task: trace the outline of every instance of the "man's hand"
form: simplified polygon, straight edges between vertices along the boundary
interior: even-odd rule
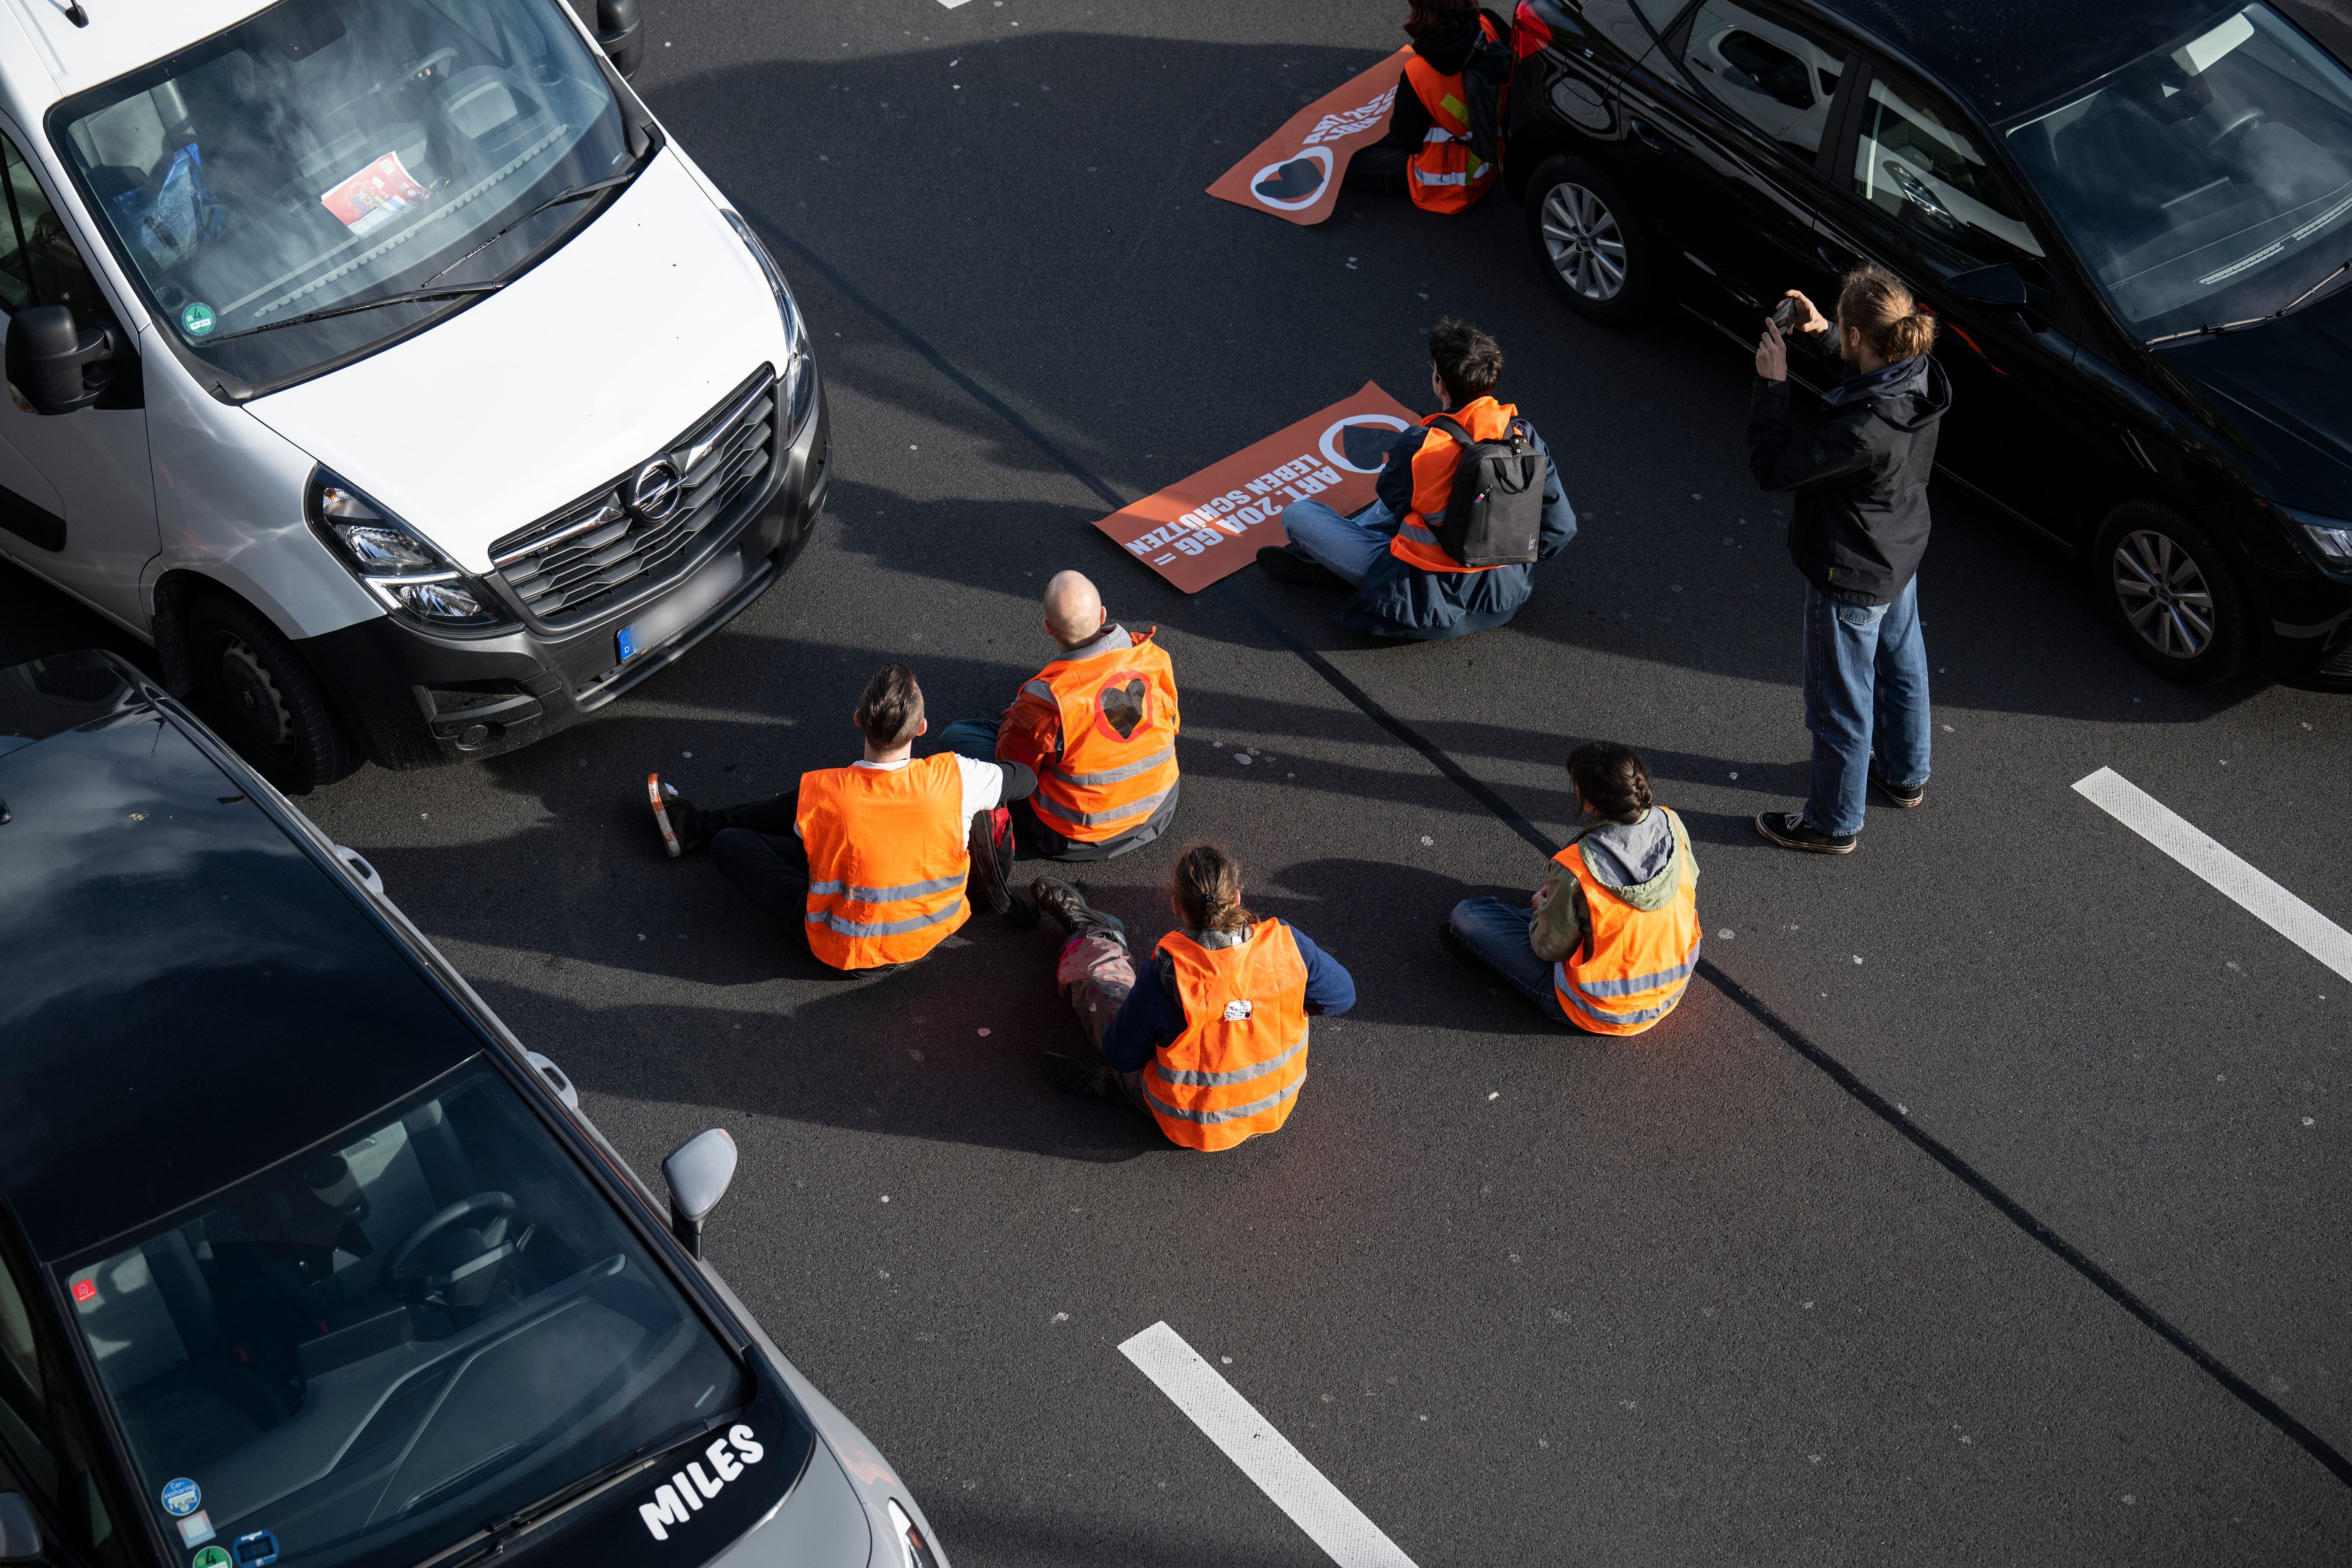
[[[1552,893],[1552,884],[1548,881],[1545,885],[1536,889],[1531,899],[1531,909],[1539,911],[1546,906]]]
[[[1775,383],[1785,381],[1787,374],[1787,353],[1785,342],[1778,327],[1768,318],[1765,324],[1764,334],[1759,341],[1755,360],[1756,374],[1763,379]]]
[[[1802,292],[1792,289],[1786,291],[1786,297],[1796,301],[1801,310],[1800,318],[1794,324],[1797,331],[1811,333],[1829,331],[1832,324]]]

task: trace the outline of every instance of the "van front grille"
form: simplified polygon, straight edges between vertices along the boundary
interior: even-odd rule
[[[613,484],[493,544],[490,563],[513,597],[538,621],[558,628],[588,619],[609,596],[684,563],[694,544],[730,512],[735,502],[755,489],[774,456],[774,375],[765,365],[683,436]]]

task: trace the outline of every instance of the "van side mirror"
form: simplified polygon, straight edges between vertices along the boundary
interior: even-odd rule
[[[2004,262],[1954,274],[1946,279],[1946,287],[1961,298],[1978,303],[2021,310],[2030,302],[2026,281],[2012,264]]]
[[[38,1561],[44,1554],[44,1542],[36,1518],[21,1493],[0,1491],[0,1563],[10,1563]]]
[[[701,1132],[680,1146],[663,1162],[663,1173],[671,1194],[671,1225],[673,1233],[692,1257],[699,1259],[702,1221],[723,1196],[734,1175],[738,1159],[738,1148],[726,1130],[715,1128]]]
[[[93,387],[85,367],[104,365],[115,353],[114,333],[110,328],[79,329],[66,306],[26,307],[10,317],[5,337],[5,358],[6,377],[40,415],[61,415],[87,406],[104,395],[110,377],[101,373]]]
[[[598,0],[596,41],[623,77],[632,76],[642,61],[644,49],[639,0]]]

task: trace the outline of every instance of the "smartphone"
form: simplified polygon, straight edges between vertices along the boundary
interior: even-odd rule
[[[1800,318],[1800,304],[1793,297],[1785,296],[1775,305],[1769,318],[1784,337],[1792,333]]]

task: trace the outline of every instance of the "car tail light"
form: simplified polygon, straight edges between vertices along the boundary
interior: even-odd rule
[[[1524,59],[1549,47],[1553,41],[1552,30],[1535,10],[1528,0],[1519,0],[1513,20],[1512,37],[1514,58]]]

